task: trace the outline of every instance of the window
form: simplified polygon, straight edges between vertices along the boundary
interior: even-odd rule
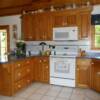
[[[100,25],[92,25],[92,49],[100,49]]]

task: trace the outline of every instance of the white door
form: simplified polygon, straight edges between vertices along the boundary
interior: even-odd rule
[[[71,57],[67,58],[63,58],[62,56],[62,58],[58,57],[60,58],[56,57],[58,58],[54,57],[50,59],[50,75],[51,77],[62,78],[75,79],[75,62],[76,64],[75,58],[69,58]]]

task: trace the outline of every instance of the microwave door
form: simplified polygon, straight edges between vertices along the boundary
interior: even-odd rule
[[[55,40],[68,40],[69,36],[69,32],[55,32],[54,39]]]

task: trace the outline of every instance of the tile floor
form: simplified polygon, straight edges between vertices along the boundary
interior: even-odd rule
[[[51,85],[47,84],[39,83],[33,83],[32,85],[22,90],[18,93],[11,97],[4,96],[0,96],[0,100],[100,100],[100,93],[98,93],[92,90],[88,89],[72,88],[60,86]]]

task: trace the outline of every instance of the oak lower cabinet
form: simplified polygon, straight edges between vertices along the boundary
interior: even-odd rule
[[[91,88],[99,92],[100,92],[100,59],[94,59],[92,60],[91,73]]]
[[[90,87],[90,75],[91,71],[90,73],[91,69],[91,59],[83,58],[77,58],[77,62],[76,75],[76,86],[79,87],[87,88]]]
[[[33,64],[31,60],[32,59],[27,58],[29,59],[17,60],[19,61],[10,62],[3,64],[0,65],[0,82],[1,80],[0,89],[0,94],[5,95],[11,96],[12,95],[17,92],[21,89],[27,86],[31,83],[32,83],[33,79],[33,71],[32,73],[33,69]]]
[[[35,63],[33,67],[33,80],[36,81],[40,82],[49,83],[49,77],[50,79],[49,72],[49,57],[35,57]]]

